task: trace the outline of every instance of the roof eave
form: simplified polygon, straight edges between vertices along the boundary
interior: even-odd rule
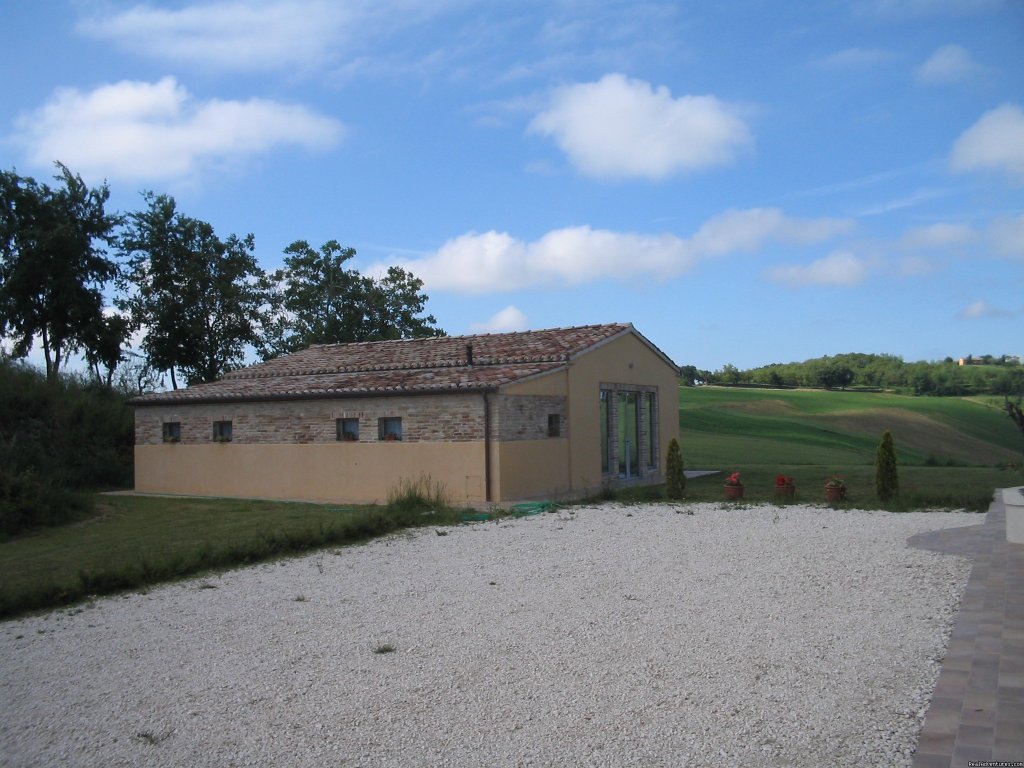
[[[132,398],[127,404],[134,407],[178,406],[265,402],[300,401],[334,399],[347,399],[375,397],[400,397],[451,394],[477,394],[497,392],[498,385],[483,386],[405,390],[374,390],[339,392],[291,393],[262,395],[207,396],[191,398],[172,398],[152,399]]]

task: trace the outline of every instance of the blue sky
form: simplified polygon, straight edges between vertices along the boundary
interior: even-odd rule
[[[274,270],[292,240],[339,241],[358,250],[357,268],[375,274],[398,263],[425,280],[430,310],[449,334],[629,321],[679,363],[714,370],[729,362],[742,368],[851,351],[897,354],[908,360],[1024,352],[1024,4],[1014,0],[880,0],[668,2],[409,0],[240,0],[147,3],[42,0],[4,3],[0,28],[0,168],[45,179],[58,159],[92,183],[109,182],[115,211],[139,210],[142,190],[173,194],[185,214],[210,221],[221,235],[253,233],[262,266]]]

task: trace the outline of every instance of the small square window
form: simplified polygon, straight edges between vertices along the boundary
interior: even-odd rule
[[[355,442],[359,440],[359,418],[340,418],[336,420],[337,440],[340,441]]]
[[[180,422],[163,422],[162,427],[162,438],[164,443],[175,443],[180,442]]]
[[[232,421],[215,421],[213,424],[213,440],[216,442],[231,442],[233,437]]]
[[[382,441],[402,441],[402,419],[399,417],[383,417],[378,419],[378,438]]]
[[[548,414],[548,429],[547,433],[548,437],[561,437],[561,418],[560,414]]]

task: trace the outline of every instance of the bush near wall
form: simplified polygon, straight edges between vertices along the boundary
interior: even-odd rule
[[[84,516],[90,505],[75,494],[75,490],[128,487],[132,484],[133,413],[123,394],[73,375],[66,375],[54,383],[48,383],[42,373],[28,365],[0,359],[0,535],[11,536],[28,529],[55,524]]]

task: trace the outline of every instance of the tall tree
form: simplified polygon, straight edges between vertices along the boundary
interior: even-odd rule
[[[106,184],[93,190],[61,163],[57,163],[56,188],[10,172],[0,172],[0,334],[13,338],[13,356],[26,357],[38,336],[44,353],[47,379],[55,381],[68,355],[85,347],[89,353],[97,325],[103,321],[103,288],[118,275],[118,266],[107,256],[105,247],[111,244],[118,217],[106,213],[105,206],[110,194]]]
[[[116,368],[127,358],[127,352],[123,346],[128,336],[131,323],[128,317],[118,314],[103,314],[87,327],[83,340],[86,360],[97,381],[110,388]],[[106,370],[103,374],[100,370],[101,366]]]
[[[379,280],[365,278],[367,321],[363,334],[365,338],[356,340],[388,340],[437,336],[445,334],[437,325],[433,315],[422,316],[428,298],[422,291],[423,281],[400,267],[388,267],[387,274]]]
[[[684,498],[686,486],[686,479],[683,459],[678,441],[674,436],[670,441],[668,448],[666,464],[666,494],[668,499],[680,499]]]
[[[896,455],[892,436],[890,431],[886,431],[876,451],[875,476],[876,494],[879,500],[884,502],[896,499],[899,495],[899,485]]]
[[[422,281],[399,267],[391,267],[383,278],[375,280],[346,266],[356,253],[353,248],[344,248],[334,239],[315,249],[302,239],[285,248],[285,266],[271,277],[277,288],[274,320],[261,348],[264,360],[279,354],[294,352],[313,344],[354,342],[443,335],[432,315],[423,316],[428,297],[422,293]]]
[[[173,198],[144,192],[148,208],[130,215],[119,245],[127,260],[122,307],[130,313],[134,327],[146,330],[142,346],[149,364],[157,371],[169,371],[173,388],[178,386],[176,371],[183,373],[189,384],[211,381],[242,363],[246,346],[259,344],[269,319],[270,287],[267,277],[255,260],[253,235],[239,238],[234,235],[222,242],[210,224],[178,213]]]

